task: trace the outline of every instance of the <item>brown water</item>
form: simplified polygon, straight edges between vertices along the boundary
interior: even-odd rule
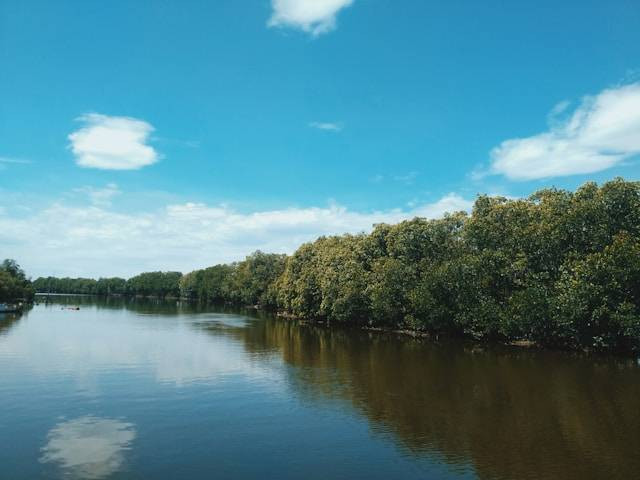
[[[0,478],[368,478],[593,479],[639,478],[640,468],[640,367],[637,360],[586,356],[510,348],[486,348],[458,343],[441,343],[353,330],[335,329],[182,304],[82,299],[59,299],[64,303],[82,303],[80,311],[61,310],[61,305],[38,306],[22,317],[0,319],[0,434],[4,443],[0,453]]]

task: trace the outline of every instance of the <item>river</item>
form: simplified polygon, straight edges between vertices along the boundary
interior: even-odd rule
[[[53,303],[37,305],[20,316],[0,315],[0,478],[14,480],[47,478],[90,479],[333,479],[628,479],[640,476],[640,367],[637,360],[515,348],[491,348],[457,342],[436,342],[393,335],[301,324],[254,313],[233,311],[166,301],[57,297]],[[80,310],[66,309],[79,304]]]

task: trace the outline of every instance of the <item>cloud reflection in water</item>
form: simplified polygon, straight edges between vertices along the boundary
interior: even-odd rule
[[[94,479],[103,478],[121,469],[125,459],[124,452],[130,448],[131,442],[135,439],[136,433],[133,424],[111,419],[102,418],[91,416],[85,416],[62,422],[50,430],[47,443],[42,449],[41,463],[56,463],[67,477],[71,478]]]

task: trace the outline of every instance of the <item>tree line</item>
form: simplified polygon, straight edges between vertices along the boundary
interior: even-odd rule
[[[480,340],[503,341],[524,340],[551,347],[633,352],[640,352],[640,183],[616,179],[600,186],[590,181],[574,192],[552,188],[540,190],[524,200],[479,195],[470,214],[460,211],[435,220],[416,218],[395,225],[379,224],[368,234],[322,237],[301,246],[290,256],[257,252],[240,262],[197,270],[187,274],[152,272],[118,282],[122,294],[171,295],[197,300],[263,306],[300,318],[372,327],[413,330],[436,335],[459,336]],[[74,279],[37,279],[34,284],[38,291],[56,291],[57,280],[71,289],[61,293],[72,293]],[[95,281],[75,279],[80,285],[95,289],[103,279]]]
[[[93,279],[89,278],[74,278],[40,277],[33,281],[33,285],[37,292],[42,293],[103,295],[119,295],[167,297],[176,297],[180,296],[179,282],[182,276],[181,272],[161,272],[146,272],[127,279],[117,277]]]
[[[277,304],[277,294],[274,281],[283,273],[287,257],[283,254],[269,254],[257,251],[242,261],[229,264],[217,265],[183,275],[179,272],[145,272],[128,279],[118,277],[93,279],[87,278],[75,278],[39,277],[32,283],[37,292],[44,293],[102,295],[124,295],[167,298],[181,298],[216,303],[226,303],[247,306],[259,306],[265,308],[275,308]]]
[[[15,261],[10,259],[5,259],[0,265],[0,303],[10,303],[18,301],[24,301],[29,302],[34,298],[35,291],[25,273]]]

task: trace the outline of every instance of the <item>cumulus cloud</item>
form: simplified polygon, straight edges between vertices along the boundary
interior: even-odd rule
[[[605,90],[595,96],[585,97],[577,108],[563,120],[558,117],[566,113],[569,102],[560,102],[550,113],[550,127],[548,131],[529,137],[506,140],[492,150],[490,173],[503,175],[514,180],[528,180],[591,173],[604,170],[619,164],[629,158],[640,153],[640,83],[635,83]]]
[[[155,163],[158,159],[158,153],[147,143],[149,136],[154,129],[150,124],[142,120],[126,117],[109,116],[95,113],[89,113],[78,118],[85,126],[69,135],[70,147],[75,157],[76,163],[82,167],[113,170],[135,170]]]
[[[338,123],[328,122],[310,122],[309,125],[312,128],[328,131],[333,131],[337,132],[342,130],[342,125]]]
[[[351,5],[354,0],[272,0],[272,14],[268,22],[268,26],[273,27],[289,27],[301,30],[316,36],[330,31],[335,28],[336,22],[336,16],[339,11]]]
[[[473,202],[452,193],[433,203],[418,205],[410,210],[395,209],[369,212],[352,211],[335,203],[326,207],[292,208],[243,213],[226,206],[212,206],[200,203],[173,204],[152,212],[134,213],[117,212],[104,206],[94,205],[79,207],[56,203],[43,210],[18,217],[6,213],[0,216],[0,245],[7,256],[18,259],[24,268],[32,275],[107,276],[115,275],[126,276],[149,270],[179,270],[185,272],[219,263],[237,260],[257,249],[272,252],[292,253],[301,243],[312,240],[321,235],[327,235],[368,231],[377,223],[394,223],[417,216],[433,218],[448,212],[470,209]]]

